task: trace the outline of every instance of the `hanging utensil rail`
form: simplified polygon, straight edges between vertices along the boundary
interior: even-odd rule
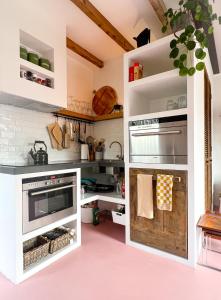
[[[88,118],[84,118],[84,115],[79,114],[75,113],[72,115],[74,116],[70,115],[68,116],[61,113],[55,112],[54,111],[53,115],[58,118],[62,118],[64,119],[76,121],[82,123],[89,124],[93,124],[96,122],[93,119],[93,117],[90,118],[90,116],[85,116]]]

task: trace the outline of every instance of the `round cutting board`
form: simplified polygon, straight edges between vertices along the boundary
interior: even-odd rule
[[[111,113],[114,107],[117,103],[117,96],[116,92],[112,87],[108,86],[105,86],[96,91],[94,98],[93,97],[92,107],[94,111],[97,115],[103,115]]]

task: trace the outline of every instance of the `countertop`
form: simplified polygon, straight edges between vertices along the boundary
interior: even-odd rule
[[[16,165],[12,166],[10,165],[0,165],[0,173],[12,175],[18,175],[23,174],[34,173],[52,171],[63,170],[67,169],[80,168],[86,168],[102,166],[106,167],[110,166],[115,167],[124,167],[124,161],[122,160],[106,160],[96,161],[78,160],[74,160],[76,161],[56,162],[50,163],[47,165],[20,165],[22,166]]]

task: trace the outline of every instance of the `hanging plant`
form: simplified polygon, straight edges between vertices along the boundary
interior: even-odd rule
[[[170,26],[174,34],[174,39],[170,43],[171,52],[170,53],[170,57],[173,61],[175,68],[178,68],[180,76],[193,76],[195,72],[204,70],[205,66],[204,60],[206,56],[205,48],[208,48],[208,36],[212,34],[214,29],[212,22],[218,20],[221,25],[221,16],[218,17],[216,13],[213,12],[213,8],[211,4],[209,4],[209,0],[181,0],[179,3],[179,8],[174,10],[175,9],[169,8],[165,13],[165,23],[162,28],[162,32],[165,33]],[[195,65],[188,65],[189,56],[193,51],[197,61]],[[182,29],[181,33],[177,33]]]

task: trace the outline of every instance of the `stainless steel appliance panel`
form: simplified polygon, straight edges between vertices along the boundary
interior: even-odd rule
[[[71,215],[77,212],[77,196],[76,177],[76,173],[73,174],[68,174],[69,176],[62,175],[64,176],[63,178],[61,175],[55,176],[50,176],[25,180],[24,179],[23,186],[23,233],[27,233],[36,229],[50,224],[56,221]]]
[[[185,120],[186,116],[177,116],[179,117],[163,118],[159,119],[145,120],[130,122],[130,162],[145,163],[180,164],[187,164],[187,121]]]

